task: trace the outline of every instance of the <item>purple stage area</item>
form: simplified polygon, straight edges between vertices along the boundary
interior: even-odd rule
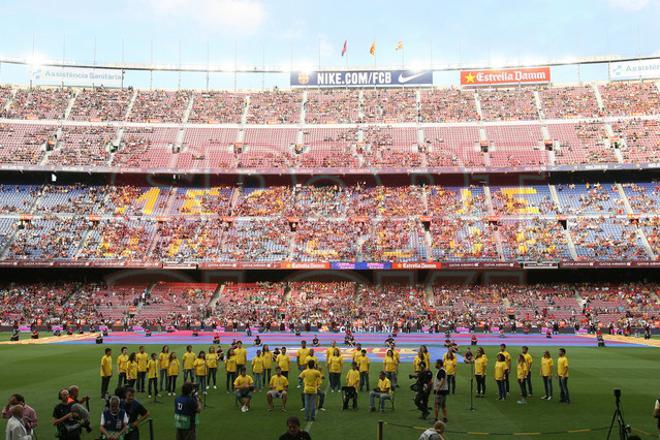
[[[177,331],[170,333],[153,333],[151,337],[147,337],[141,332],[113,332],[104,339],[104,344],[125,345],[162,345],[166,344],[179,345],[194,345],[197,351],[202,346],[212,345],[213,332],[200,332],[199,336],[193,336],[191,331]],[[286,346],[290,355],[294,356],[301,341],[306,340],[309,348],[315,335],[319,338],[320,347],[315,348],[317,356],[320,360],[325,360],[326,350],[334,340],[345,358],[350,358],[353,348],[343,346],[343,334],[325,333],[305,333],[300,336],[290,333],[271,332],[259,334],[263,344],[268,344],[271,351],[276,347]],[[502,338],[497,334],[477,334],[479,346],[496,346],[502,343],[512,346],[580,346],[591,347],[595,346],[595,340],[577,335],[567,334],[556,335],[549,339],[542,335],[509,334]],[[444,346],[445,334],[409,333],[398,335],[395,340],[403,362],[412,362],[419,345],[428,345],[432,360],[441,357],[446,351]],[[386,352],[384,342],[388,335],[384,333],[357,333],[353,336],[368,352],[369,357],[375,361],[382,359]],[[248,350],[248,357],[253,357],[259,347],[253,345],[255,335],[247,337],[245,333],[219,332],[222,345],[230,344],[234,340],[241,340]],[[452,334],[450,339],[461,347],[461,351],[470,344],[471,334]],[[95,335],[91,334],[89,338],[75,341],[55,342],[59,344],[94,344]],[[608,341],[609,347],[641,347],[642,345],[632,343]]]

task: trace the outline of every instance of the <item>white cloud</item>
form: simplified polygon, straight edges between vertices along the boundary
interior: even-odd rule
[[[256,32],[266,20],[266,10],[261,0],[145,0],[147,4],[155,14],[168,18],[180,19],[187,18],[192,20],[205,27],[229,31],[233,33],[248,34]]]
[[[632,12],[639,11],[645,8],[650,2],[650,0],[609,0],[610,6],[616,9]]]

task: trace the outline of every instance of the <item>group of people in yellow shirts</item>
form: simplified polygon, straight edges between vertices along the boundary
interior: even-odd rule
[[[251,375],[247,374],[247,351],[239,340],[225,354],[219,345],[211,345],[207,351],[194,352],[189,344],[180,359],[165,344],[159,353],[146,354],[143,345],[134,353],[129,354],[126,347],[122,347],[116,363],[119,374],[118,386],[126,385],[133,387],[139,392],[148,392],[148,397],[164,392],[175,396],[178,375],[183,371],[183,381],[194,382],[201,393],[205,394],[212,388],[217,390],[217,370],[222,363],[226,373],[226,393],[234,393],[242,411],[249,411],[253,392],[258,392],[267,387],[266,398],[269,410],[273,411],[273,400],[282,400],[281,410],[286,410],[290,372],[294,361],[298,370],[297,387],[302,389],[302,402],[306,420],[315,420],[317,408],[323,410],[325,392],[322,387],[324,375],[315,351],[302,341],[293,361],[285,346],[272,352],[265,344],[250,362]],[[357,409],[358,392],[370,392],[370,409],[375,412],[377,400],[382,412],[386,400],[391,400],[393,391],[397,388],[400,353],[393,344],[387,350],[375,389],[370,390],[369,373],[372,361],[359,343],[351,352],[351,367],[346,373],[343,385],[341,380],[344,357],[334,342],[325,350],[330,392],[342,392],[343,409],[347,410],[352,401],[352,409]],[[509,375],[511,371],[511,356],[505,344],[501,344],[493,370],[498,392],[498,400],[504,400],[510,392]],[[522,396],[518,403],[524,404],[532,395],[532,369],[533,359],[527,347],[523,346],[516,363],[516,375]],[[479,347],[473,359],[478,398],[485,397],[488,359],[483,348]],[[443,368],[446,374],[447,394],[456,394],[457,353],[450,348],[443,357]],[[551,400],[553,396],[552,380],[556,366],[546,350],[540,360],[540,371],[546,394],[541,398]],[[568,361],[565,350],[561,347],[557,361],[556,375],[559,379],[562,403],[569,403],[568,380]],[[106,396],[112,371],[112,350],[107,348],[101,362],[102,396]],[[413,369],[416,374],[431,367],[430,353],[426,346],[422,345],[413,360]]]
[[[528,397],[532,397],[532,370],[533,360],[527,346],[523,346],[516,360],[516,376],[520,389],[521,397],[518,403],[525,404]],[[512,358],[505,344],[501,344],[494,367],[494,378],[496,382],[498,391],[498,400],[505,400],[510,392],[509,375],[511,371],[511,362]],[[476,397],[481,398],[485,397],[486,387],[486,378],[488,362],[488,358],[483,349],[479,347],[474,358],[474,373],[477,386],[477,393]],[[560,348],[557,360],[557,367],[556,376],[559,380],[560,392],[560,403],[570,403],[568,387],[568,360],[565,348]],[[549,351],[545,351],[540,362],[540,374],[543,380],[545,393],[541,400],[552,400],[553,396],[552,379],[554,375],[554,362]]]

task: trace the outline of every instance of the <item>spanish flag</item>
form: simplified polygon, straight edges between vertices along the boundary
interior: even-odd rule
[[[370,47],[370,49],[369,51],[372,56],[375,56],[376,50],[376,43],[377,42],[373,41]]]
[[[403,41],[398,41],[398,42],[395,47],[395,51],[402,50],[404,49],[404,45]]]

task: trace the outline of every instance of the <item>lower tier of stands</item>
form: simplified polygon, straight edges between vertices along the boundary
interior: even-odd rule
[[[175,325],[180,328],[193,327],[202,324],[223,326],[228,329],[249,326],[272,330],[281,330],[311,326],[323,330],[344,327],[367,331],[391,331],[395,328],[403,329],[476,327],[517,326],[549,327],[555,324],[572,329],[608,326],[623,328],[628,326],[660,328],[660,287],[655,283],[621,283],[543,284],[523,286],[512,284],[477,285],[435,284],[424,285],[392,282],[372,284],[349,281],[319,282],[298,281],[294,282],[210,283],[166,282],[110,285],[83,283],[11,283],[0,287],[0,325],[138,325],[146,327]]]

